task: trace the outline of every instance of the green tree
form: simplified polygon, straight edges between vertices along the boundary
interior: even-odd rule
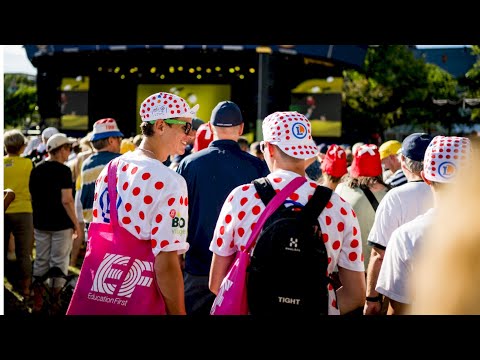
[[[466,97],[471,98],[480,98],[480,45],[472,45],[472,55],[476,55],[477,61],[473,65],[471,69],[466,73],[465,78],[465,84],[467,89],[466,92]],[[480,106],[472,109],[471,120],[480,119]]]
[[[344,75],[345,80],[344,95],[344,112],[346,123],[353,122],[354,126],[370,133],[376,131],[381,132],[387,128],[402,124],[420,124],[426,128],[432,122],[443,119],[438,115],[441,110],[438,106],[434,105],[432,100],[436,98],[451,98],[456,96],[457,81],[449,74],[433,64],[427,64],[423,58],[416,59],[413,52],[406,45],[390,45],[369,48],[365,60],[364,73],[358,73],[354,71],[346,71]]]
[[[18,74],[4,74],[4,116],[5,126],[16,127],[23,126],[27,118],[31,118],[37,106],[37,91],[35,81],[26,75]]]
[[[378,129],[388,126],[383,115],[376,110],[387,103],[392,94],[391,89],[379,84],[375,79],[366,77],[365,75],[354,70],[347,70],[343,72],[344,82],[344,86],[342,94],[343,110],[342,116],[345,120],[343,126],[344,133],[359,137],[353,141],[363,138],[362,134],[368,134],[379,131]],[[359,129],[363,130],[359,135]]]

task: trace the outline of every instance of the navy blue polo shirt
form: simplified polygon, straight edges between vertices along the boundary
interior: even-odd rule
[[[208,276],[211,263],[212,254],[209,247],[220,211],[229,193],[237,186],[248,183],[255,179],[265,176],[270,172],[265,162],[250,154],[241,150],[237,142],[232,140],[215,140],[206,148],[183,159],[177,168],[177,172],[185,178],[188,190],[189,216],[187,241],[191,245],[185,256],[185,269],[189,274]]]

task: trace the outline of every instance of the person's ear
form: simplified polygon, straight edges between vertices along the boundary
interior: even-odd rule
[[[159,131],[161,133],[163,132],[166,125],[166,123],[162,120],[160,119],[156,121],[154,125],[154,129]]]
[[[239,127],[239,135],[240,137],[243,133],[244,127],[244,123],[242,123]]]
[[[266,146],[268,146],[268,148],[269,156],[272,157],[274,156],[274,152],[277,150],[275,146],[269,142],[266,142]]]
[[[425,178],[424,173],[424,172],[425,171],[421,170],[420,174],[423,180],[427,185],[431,185],[431,181],[429,181],[429,180]]]

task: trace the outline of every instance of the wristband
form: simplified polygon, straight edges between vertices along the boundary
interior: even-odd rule
[[[382,302],[383,300],[383,296],[380,294],[374,297],[368,297],[367,295],[366,300],[366,301],[373,302]]]

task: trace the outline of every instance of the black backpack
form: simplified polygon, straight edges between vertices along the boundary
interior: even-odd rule
[[[323,186],[317,186],[313,196],[304,207],[297,203],[287,208],[282,204],[266,221],[257,240],[248,269],[247,295],[250,313],[254,315],[274,315],[278,314],[307,315],[328,315],[328,286],[330,279],[327,273],[328,257],[319,223],[318,217],[330,199],[333,190]],[[266,177],[252,181],[256,189],[265,205],[277,194]]]

